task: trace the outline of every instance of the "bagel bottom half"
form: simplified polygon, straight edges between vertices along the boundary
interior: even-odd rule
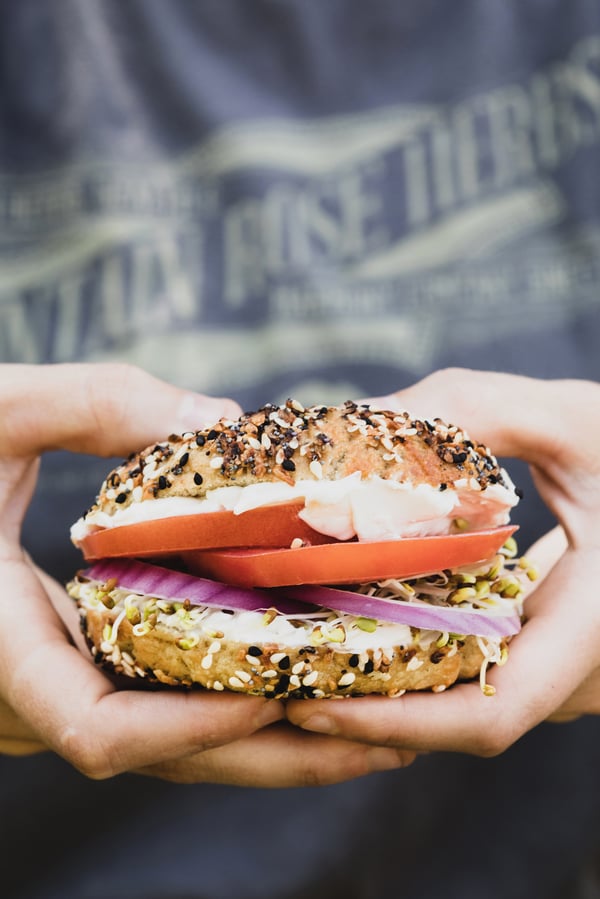
[[[500,662],[507,641],[484,641],[478,637],[446,635],[440,640],[440,633],[377,622],[365,629],[365,620],[332,612],[325,618],[283,616],[272,609],[262,612],[231,612],[144,597],[119,588],[103,593],[97,584],[79,576],[67,588],[79,607],[81,626],[95,662],[110,672],[152,682],[184,687],[197,686],[213,690],[228,690],[277,698],[320,698],[370,694],[401,695],[404,691],[429,689],[439,693],[458,680],[472,679],[483,671],[489,662]]]

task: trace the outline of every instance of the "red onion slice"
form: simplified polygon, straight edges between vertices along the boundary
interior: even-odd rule
[[[268,590],[233,587],[222,583],[142,562],[129,560],[105,560],[97,563],[81,572],[82,576],[103,583],[114,579],[119,587],[158,598],[232,610],[259,611],[274,608],[282,614],[302,617],[313,612],[315,606],[359,616],[425,629],[492,638],[514,635],[521,629],[519,614],[505,615],[436,606],[421,602],[411,602],[373,597],[339,589],[316,586],[287,587]]]
[[[250,611],[261,611],[274,608],[283,615],[305,615],[311,611],[306,602],[296,601],[260,590],[235,587],[211,580],[190,575],[162,567],[132,560],[104,560],[82,571],[80,575],[95,581],[105,582],[114,579],[119,587],[157,598],[182,602],[187,600],[193,605],[201,605],[231,610]]]
[[[285,597],[322,606],[336,611],[419,628],[459,634],[495,638],[513,635],[521,630],[520,616],[514,612],[509,615],[436,606],[421,602],[413,602],[367,596],[349,591],[325,587],[283,587],[281,592]]]

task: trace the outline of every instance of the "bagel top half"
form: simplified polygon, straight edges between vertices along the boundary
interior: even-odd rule
[[[407,413],[392,412],[350,402],[336,407],[322,405],[305,408],[294,399],[281,406],[269,404],[236,420],[222,419],[211,427],[169,438],[132,455],[108,475],[102,486],[96,502],[86,514],[101,512],[111,516],[135,504],[168,497],[194,497],[202,499],[214,489],[230,486],[242,487],[271,482],[296,487],[300,482],[337,481],[360,472],[361,479],[377,478],[415,485],[428,485],[439,490],[467,488],[478,493],[502,488],[514,498],[516,492],[508,477],[488,448],[470,439],[463,430],[436,419],[432,422],[413,418]]]

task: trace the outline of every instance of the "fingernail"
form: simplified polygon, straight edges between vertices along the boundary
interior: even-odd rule
[[[177,426],[180,431],[195,431],[216,423],[223,414],[224,410],[224,405],[222,401],[192,393],[187,393],[181,402],[177,414]]]
[[[333,735],[339,732],[336,722],[328,716],[322,714],[318,714],[310,717],[299,725],[303,728],[315,732]]]
[[[373,772],[389,770],[397,768],[403,767],[407,764],[406,754],[402,754],[393,749],[388,749],[379,747],[375,747],[367,751],[366,757],[369,770]]]

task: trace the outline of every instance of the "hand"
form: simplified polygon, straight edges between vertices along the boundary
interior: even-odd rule
[[[238,416],[240,409],[231,401],[187,393],[156,380],[129,366],[0,366],[0,736],[0,751],[19,755],[51,748],[89,777],[101,779],[125,771],[139,771],[172,780],[206,780],[255,785],[289,785],[330,782],[409,762],[413,754],[372,748],[303,733],[285,724],[267,727],[285,717],[281,702],[231,693],[172,692],[119,689],[93,665],[86,649],[80,651],[76,609],[62,587],[35,566],[20,546],[20,526],[35,485],[39,453],[58,448],[101,455],[124,455],[172,432],[190,430],[215,421],[221,416]]]
[[[532,549],[534,560],[539,560],[546,576],[525,602],[526,625],[510,645],[508,664],[489,670],[487,680],[497,689],[493,697],[483,695],[477,683],[460,684],[440,695],[410,693],[395,701],[377,697],[330,702],[288,703],[288,720],[306,729],[375,745],[408,749],[463,751],[489,757],[502,752],[533,726],[546,719],[563,720],[583,714],[600,714],[600,605],[597,592],[600,575],[600,385],[582,381],[542,381],[500,374],[450,370],[432,375],[406,391],[374,401],[386,407],[405,409],[420,417],[440,417],[460,425],[500,456],[520,457],[530,463],[537,488],[563,527]]]

